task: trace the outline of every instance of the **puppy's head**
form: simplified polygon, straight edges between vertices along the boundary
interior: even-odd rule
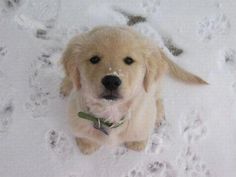
[[[118,101],[121,100],[127,100],[135,96],[140,91],[143,89],[147,92],[153,83],[157,81],[166,69],[166,63],[162,59],[159,50],[145,38],[128,27],[99,27],[87,33],[85,33],[73,38],[69,43],[63,57],[63,62],[66,73],[69,77],[77,89],[81,89],[86,95],[95,99],[101,99]]]

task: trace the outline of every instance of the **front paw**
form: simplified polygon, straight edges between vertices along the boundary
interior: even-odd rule
[[[126,142],[125,145],[126,147],[135,151],[141,151],[145,149],[147,142],[145,139],[144,141],[140,141]]]
[[[97,150],[97,148],[98,150],[100,146],[94,142],[91,141],[87,139],[81,138],[76,138],[76,142],[79,147],[80,150],[83,154],[87,155],[91,154]]]

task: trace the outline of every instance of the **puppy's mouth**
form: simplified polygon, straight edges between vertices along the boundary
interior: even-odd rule
[[[121,99],[121,97],[118,93],[111,91],[107,92],[106,92],[101,95],[100,98],[107,100],[110,100],[115,101],[119,99]]]
[[[101,98],[103,98],[107,100],[116,100],[120,97],[118,97],[114,95],[110,94],[111,95],[105,95]]]

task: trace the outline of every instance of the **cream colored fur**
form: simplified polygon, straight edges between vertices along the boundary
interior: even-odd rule
[[[113,27],[103,26],[75,37],[70,41],[66,49],[62,58],[62,64],[64,65],[66,76],[61,85],[61,93],[64,95],[69,95],[68,118],[72,131],[76,138],[77,143],[81,151],[85,154],[89,154],[93,152],[103,145],[114,145],[125,144],[128,148],[139,151],[144,149],[151,132],[156,124],[160,125],[161,121],[164,117],[164,110],[160,93],[160,82],[162,77],[168,70],[177,78],[190,83],[205,84],[205,81],[179,67],[164,55],[156,45],[146,38],[128,27]],[[101,83],[101,79],[108,74],[117,75],[123,81],[119,92],[122,98],[116,101],[109,101],[99,98],[99,94],[101,94],[104,89]],[[112,122],[118,122],[122,117],[126,117],[124,124],[117,128],[111,130],[109,136],[94,128],[92,122],[78,118],[77,113],[80,111],[88,112],[98,117],[103,117]],[[99,55],[101,58],[101,62],[95,66],[88,61],[93,55]],[[127,56],[131,57],[136,61],[131,65],[127,65],[122,61]]]

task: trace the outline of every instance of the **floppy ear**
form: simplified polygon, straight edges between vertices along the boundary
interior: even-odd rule
[[[80,39],[80,37],[76,36],[78,37],[74,37],[69,43],[66,49],[63,54],[62,59],[61,61],[64,67],[65,73],[66,75],[77,89],[78,89],[81,87],[80,80],[80,75],[77,65],[78,67],[78,63],[76,62],[78,55],[79,50],[78,47],[79,47],[78,43]]]
[[[166,62],[163,59],[160,52],[158,48],[154,49],[151,49],[154,51],[151,51],[150,55],[146,57],[145,66],[146,64],[146,71],[143,83],[145,91],[147,92],[152,84],[157,82],[157,81],[161,79],[161,78],[167,71],[168,66]]]
[[[190,71],[187,71],[168,58],[164,53],[164,52],[160,51],[162,52],[160,52],[163,59],[168,65],[168,70],[171,75],[172,76],[177,79],[178,79],[187,83],[196,84],[208,84],[207,82],[198,76],[194,74],[189,72]]]

